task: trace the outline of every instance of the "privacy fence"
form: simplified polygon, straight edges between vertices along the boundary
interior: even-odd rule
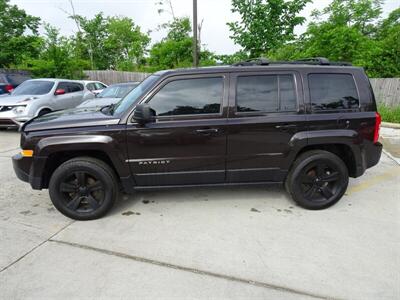
[[[378,103],[382,103],[388,106],[400,106],[400,78],[375,78],[370,80]],[[130,72],[125,72],[106,70],[108,71],[84,71],[89,80],[96,80],[101,81],[107,84],[111,84],[124,82],[135,81],[141,81],[149,75],[148,73]]]

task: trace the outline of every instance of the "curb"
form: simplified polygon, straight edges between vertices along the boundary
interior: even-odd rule
[[[382,122],[381,125],[382,127],[396,129],[400,129],[400,124],[396,123]]]

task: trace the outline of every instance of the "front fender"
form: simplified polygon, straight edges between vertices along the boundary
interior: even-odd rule
[[[102,135],[83,135],[79,136],[73,135],[75,136],[54,136],[41,139],[37,144],[34,151],[35,155],[34,160],[34,176],[40,177],[44,170],[45,164],[44,162],[50,157],[48,156],[58,153],[68,152],[91,151],[102,152],[108,156],[117,172],[120,178],[131,176],[129,168],[125,165],[125,151],[121,151],[121,145],[110,136]]]

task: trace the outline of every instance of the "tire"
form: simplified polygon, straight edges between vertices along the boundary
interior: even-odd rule
[[[92,220],[97,219],[105,215],[112,207],[118,196],[119,187],[116,175],[109,165],[100,160],[88,157],[80,157],[66,161],[55,170],[50,179],[49,186],[49,193],[52,203],[61,213],[70,218],[77,220]]]
[[[43,109],[38,113],[38,117],[42,116],[51,112],[51,110],[49,109]]]
[[[343,161],[337,156],[330,152],[319,150],[313,150],[301,154],[295,161],[289,173],[285,183],[286,189],[296,203],[300,206],[307,209],[316,210],[328,208],[338,202],[342,197],[347,189],[349,179],[348,170]]]

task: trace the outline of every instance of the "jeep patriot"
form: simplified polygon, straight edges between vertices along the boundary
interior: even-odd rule
[[[228,66],[160,71],[148,77],[118,103],[101,108],[80,108],[49,113],[26,122],[21,129],[21,152],[13,157],[14,170],[20,179],[29,183],[33,189],[48,189],[53,204],[62,213],[71,218],[81,220],[95,219],[104,216],[111,208],[121,190],[127,193],[151,189],[205,186],[284,183],[287,191],[298,205],[308,209],[324,209],[336,203],[346,191],[350,177],[359,177],[369,168],[377,164],[381,156],[382,146],[378,141],[381,118],[378,113],[370,82],[363,69],[344,63],[333,63],[322,57],[307,60],[287,62],[269,62],[263,59],[251,60]]]

